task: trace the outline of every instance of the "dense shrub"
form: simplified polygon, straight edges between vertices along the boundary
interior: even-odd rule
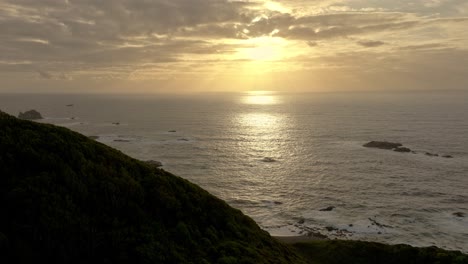
[[[322,264],[339,264],[343,263],[356,264],[372,264],[376,263],[383,264],[441,264],[468,264],[468,256],[458,251],[448,251],[440,249],[436,247],[421,248],[417,248],[406,245],[388,245],[374,242],[352,241],[345,241],[333,240],[331,241],[317,241],[306,243],[299,243],[294,245],[298,252],[302,253],[305,258],[309,259],[309,263]]]
[[[30,263],[35,262],[64,263],[301,263],[300,258],[287,247],[279,243],[258,227],[253,220],[197,186],[163,170],[154,169],[111,148],[64,128],[20,120],[0,112],[0,207],[2,211],[0,219],[0,254],[11,263]]]

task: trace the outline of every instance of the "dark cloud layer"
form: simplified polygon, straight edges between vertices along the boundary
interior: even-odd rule
[[[363,41],[358,41],[357,44],[361,45],[361,46],[370,48],[374,47],[378,47],[386,44],[385,42],[379,41],[365,40],[361,40]]]
[[[95,76],[100,73],[113,71],[127,78],[151,65],[152,69],[162,69],[166,72],[182,70],[192,60],[199,62],[221,61],[225,63],[237,63],[246,58],[237,58],[233,55],[241,48],[249,48],[248,44],[241,42],[252,38],[272,36],[296,43],[302,42],[306,48],[326,52],[320,60],[327,66],[326,60],[341,59],[341,64],[346,64],[342,54],[350,51],[358,45],[370,51],[378,47],[394,54],[423,47],[425,51],[437,51],[443,48],[452,48],[447,54],[464,54],[468,37],[461,28],[468,26],[468,18],[463,15],[468,6],[462,1],[455,0],[435,1],[417,1],[410,5],[404,1],[355,0],[351,1],[319,1],[307,0],[278,2],[292,8],[283,10],[267,9],[262,1],[192,0],[115,0],[109,1],[81,0],[0,0],[0,74],[33,73],[37,77],[49,80],[67,80],[74,76],[89,74]],[[326,44],[342,40],[340,49],[333,53]],[[311,59],[304,54],[298,60]],[[220,57],[212,58],[217,55],[225,55],[224,62]],[[350,39],[354,47],[346,46]],[[304,12],[306,6],[313,11]]]

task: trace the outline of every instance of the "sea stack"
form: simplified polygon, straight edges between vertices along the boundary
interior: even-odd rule
[[[162,162],[153,160],[149,160],[145,161],[146,164],[153,168],[158,168],[163,166]]]
[[[37,111],[35,110],[31,110],[24,112],[25,113],[21,112],[19,113],[18,118],[26,120],[36,120],[43,119],[42,115]]]

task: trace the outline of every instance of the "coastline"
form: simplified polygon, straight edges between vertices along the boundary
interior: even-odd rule
[[[282,243],[287,244],[305,243],[315,241],[321,241],[330,240],[324,236],[320,236],[312,235],[310,236],[271,236],[275,239]]]

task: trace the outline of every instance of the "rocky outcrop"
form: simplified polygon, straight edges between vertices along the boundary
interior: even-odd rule
[[[393,150],[397,152],[407,153],[411,152],[411,149],[410,149],[406,147],[398,147],[394,149]]]
[[[276,161],[274,158],[268,157],[264,157],[261,161],[269,163],[273,162],[277,162]]]
[[[153,160],[149,160],[145,161],[146,164],[153,168],[158,168],[163,166],[162,162]]]
[[[122,139],[116,139],[112,141],[116,142],[130,142],[130,140]]]
[[[457,212],[453,213],[454,216],[462,218],[463,217],[465,217],[465,214],[461,212]]]
[[[330,206],[319,210],[320,211],[331,211],[336,208],[334,206]]]
[[[394,228],[391,226],[380,223],[375,219],[371,218],[368,218],[371,223],[371,225],[378,226],[376,227],[383,228]]]
[[[404,146],[400,143],[396,143],[383,141],[372,141],[363,145],[364,147],[373,148],[385,149],[389,150]]]
[[[18,118],[26,120],[36,120],[43,119],[42,115],[37,111],[35,110],[30,110],[23,113],[21,111],[18,116]]]
[[[414,151],[409,148],[405,147],[400,143],[389,142],[385,141],[372,141],[362,145],[365,147],[371,148],[375,148],[387,150],[392,150],[396,152],[405,153],[409,153],[418,154],[418,152]],[[433,157],[454,158],[453,157],[452,155],[441,155],[436,153],[426,152],[424,153],[426,156]]]
[[[440,157],[449,159],[454,158],[452,155],[443,155],[435,153],[425,152],[425,155],[431,157]]]

